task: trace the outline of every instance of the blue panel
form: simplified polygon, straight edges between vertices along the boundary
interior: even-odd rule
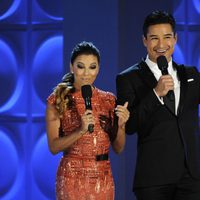
[[[175,48],[173,56],[174,61],[178,63],[179,64],[185,64],[186,62],[184,54],[185,52],[185,36],[186,36],[184,32],[178,31],[177,33],[178,37],[177,44],[176,43]]]
[[[178,0],[180,1],[176,1],[176,5],[174,9],[174,13],[173,14],[176,20],[177,24],[184,24],[185,22],[185,14],[184,16],[185,10],[185,1],[183,0]]]
[[[177,1],[173,1],[173,9],[174,11],[178,10],[181,6],[181,3],[182,5],[184,1],[182,0],[175,0]]]
[[[17,62],[13,52],[12,51],[8,45],[4,41],[0,40],[0,53],[1,57],[0,64],[0,81],[1,79],[0,90],[3,91],[4,91],[0,96],[0,112],[7,110],[12,107],[18,98],[20,94],[22,85],[22,80],[21,82],[19,78],[18,80],[18,75]],[[5,86],[6,86],[6,90],[5,91]]]
[[[62,21],[63,19],[63,7],[64,9],[63,2],[65,1],[61,0],[56,1],[50,0],[51,1],[41,0],[33,0],[32,7],[33,12],[32,17],[32,23],[36,23],[39,24],[45,22]]]
[[[3,23],[20,24],[26,24],[27,20],[26,18],[27,16],[27,10],[28,12],[27,5],[27,0],[8,0],[1,0],[0,3],[0,21],[5,22]]]
[[[19,118],[17,122],[9,122],[9,116],[4,116],[4,122],[0,121],[0,164],[0,180],[1,178],[0,185],[0,200],[14,200],[18,199],[22,200],[29,199],[27,194],[30,193],[31,184],[29,163],[30,161],[30,153],[32,150],[30,144],[30,132],[26,122],[22,123]]]
[[[48,13],[49,16],[55,19],[62,20],[63,18],[63,12],[64,10],[62,5],[64,5],[64,0],[47,0],[49,1],[43,0],[37,0],[38,3],[41,8],[47,13]]]
[[[178,64],[185,63],[183,53],[181,49],[178,45],[176,45],[175,50],[173,56],[173,57],[176,63],[177,62]]]
[[[47,145],[47,140],[44,134],[45,124],[44,118],[45,112],[45,101],[52,88],[63,75],[63,61],[62,57],[63,53],[62,20],[62,15],[61,11],[63,8],[60,1],[55,1],[45,5],[45,1],[33,0],[1,0],[0,3],[0,88],[1,92],[0,98],[0,124],[2,127],[0,134],[0,200],[27,200],[25,199],[33,200],[37,199],[44,200],[55,199],[55,189],[54,189],[57,164],[60,156],[52,156],[49,151]],[[44,135],[40,138],[41,131]],[[40,113],[39,117],[34,113]],[[51,166],[47,170],[46,166]]]
[[[9,199],[9,197],[13,196],[16,191],[15,190],[19,180],[17,178],[19,165],[18,167],[18,155],[16,151],[16,148],[14,144],[11,139],[7,135],[8,133],[4,130],[0,130],[0,158],[1,162],[0,167],[0,177],[1,181],[0,182],[0,197],[3,197],[3,199]]]
[[[200,71],[199,59],[200,57],[200,36],[199,32],[191,32],[188,38],[188,42],[189,44],[188,48],[189,56],[188,54],[189,58],[190,63],[189,61],[190,66],[191,65],[194,65],[198,67],[199,71]]]
[[[182,46],[183,47],[185,48],[181,48],[182,55],[184,56],[184,62],[181,62],[181,60],[179,60],[180,62],[190,66],[196,66],[200,72],[200,61],[199,63],[200,58],[199,54],[200,50],[200,38],[199,34],[200,30],[200,0],[182,0],[178,9],[176,7],[174,12],[176,18],[181,26],[178,27],[180,31],[181,32],[182,32],[180,40],[178,34],[178,38],[180,42],[181,40]],[[176,51],[175,58],[177,57],[177,53]]]
[[[195,8],[198,12],[200,15],[200,0],[192,0]]]
[[[189,24],[200,24],[200,1],[198,0],[190,0],[192,1],[188,1],[189,6],[188,7],[188,20]]]
[[[63,49],[62,51],[63,45],[63,37],[61,36],[56,36],[54,37],[50,37],[48,38],[41,44],[36,53],[33,62],[33,80],[35,93],[33,97],[34,106],[33,110],[36,112],[41,112],[40,108],[38,107],[37,106],[38,96],[43,105],[47,104],[46,103],[46,99],[50,93],[51,93],[53,88],[61,79],[63,75]]]
[[[42,134],[44,135],[40,138],[35,146],[33,153],[32,160],[32,165],[33,175],[38,188],[39,188],[40,192],[44,194],[48,199],[55,199],[55,178],[57,169],[58,161],[62,155],[58,154],[57,156],[54,156],[50,153],[48,148],[46,134]],[[37,195],[36,197],[32,199],[37,199]]]
[[[13,14],[17,9],[19,5],[21,0],[3,0],[3,1],[1,0],[0,3],[0,20],[1,20]]]

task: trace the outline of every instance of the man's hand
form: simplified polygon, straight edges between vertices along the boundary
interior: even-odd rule
[[[158,82],[157,86],[154,89],[157,94],[159,97],[163,97],[167,95],[165,94],[167,94],[169,90],[173,90],[174,88],[174,83],[173,79],[171,75],[163,75],[163,77],[162,75],[158,81]]]

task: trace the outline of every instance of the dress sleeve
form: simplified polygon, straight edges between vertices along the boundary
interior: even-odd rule
[[[53,93],[49,95],[47,99],[47,103],[52,104],[50,105],[55,105],[56,99],[54,94]]]
[[[111,113],[112,121],[113,123],[114,121],[114,110],[116,106],[116,97],[113,95],[115,94],[109,93],[109,100],[110,104],[109,107],[110,105],[109,109]]]

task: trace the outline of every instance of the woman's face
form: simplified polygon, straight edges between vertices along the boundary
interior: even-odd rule
[[[74,85],[76,89],[80,89],[82,85],[88,85],[86,84],[92,85],[94,82],[99,71],[99,65],[97,57],[91,54],[92,55],[84,55],[84,54],[76,57],[73,64],[71,64],[70,68],[72,73],[74,73]]]

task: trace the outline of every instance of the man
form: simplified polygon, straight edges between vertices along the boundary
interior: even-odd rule
[[[127,101],[129,102],[130,117],[125,129],[128,134],[138,133],[137,158],[135,176],[133,189],[138,200],[200,200],[200,136],[198,110],[200,99],[200,75],[195,67],[187,67],[183,65],[179,65],[172,61],[172,56],[177,39],[177,35],[175,29],[175,21],[172,15],[162,11],[154,11],[147,16],[143,25],[143,43],[147,50],[147,55],[146,59],[120,73],[116,78],[118,103],[122,104]],[[168,66],[166,73],[158,67],[159,59],[164,57]],[[174,111],[166,101],[172,101],[168,99],[168,94],[175,95]]]

